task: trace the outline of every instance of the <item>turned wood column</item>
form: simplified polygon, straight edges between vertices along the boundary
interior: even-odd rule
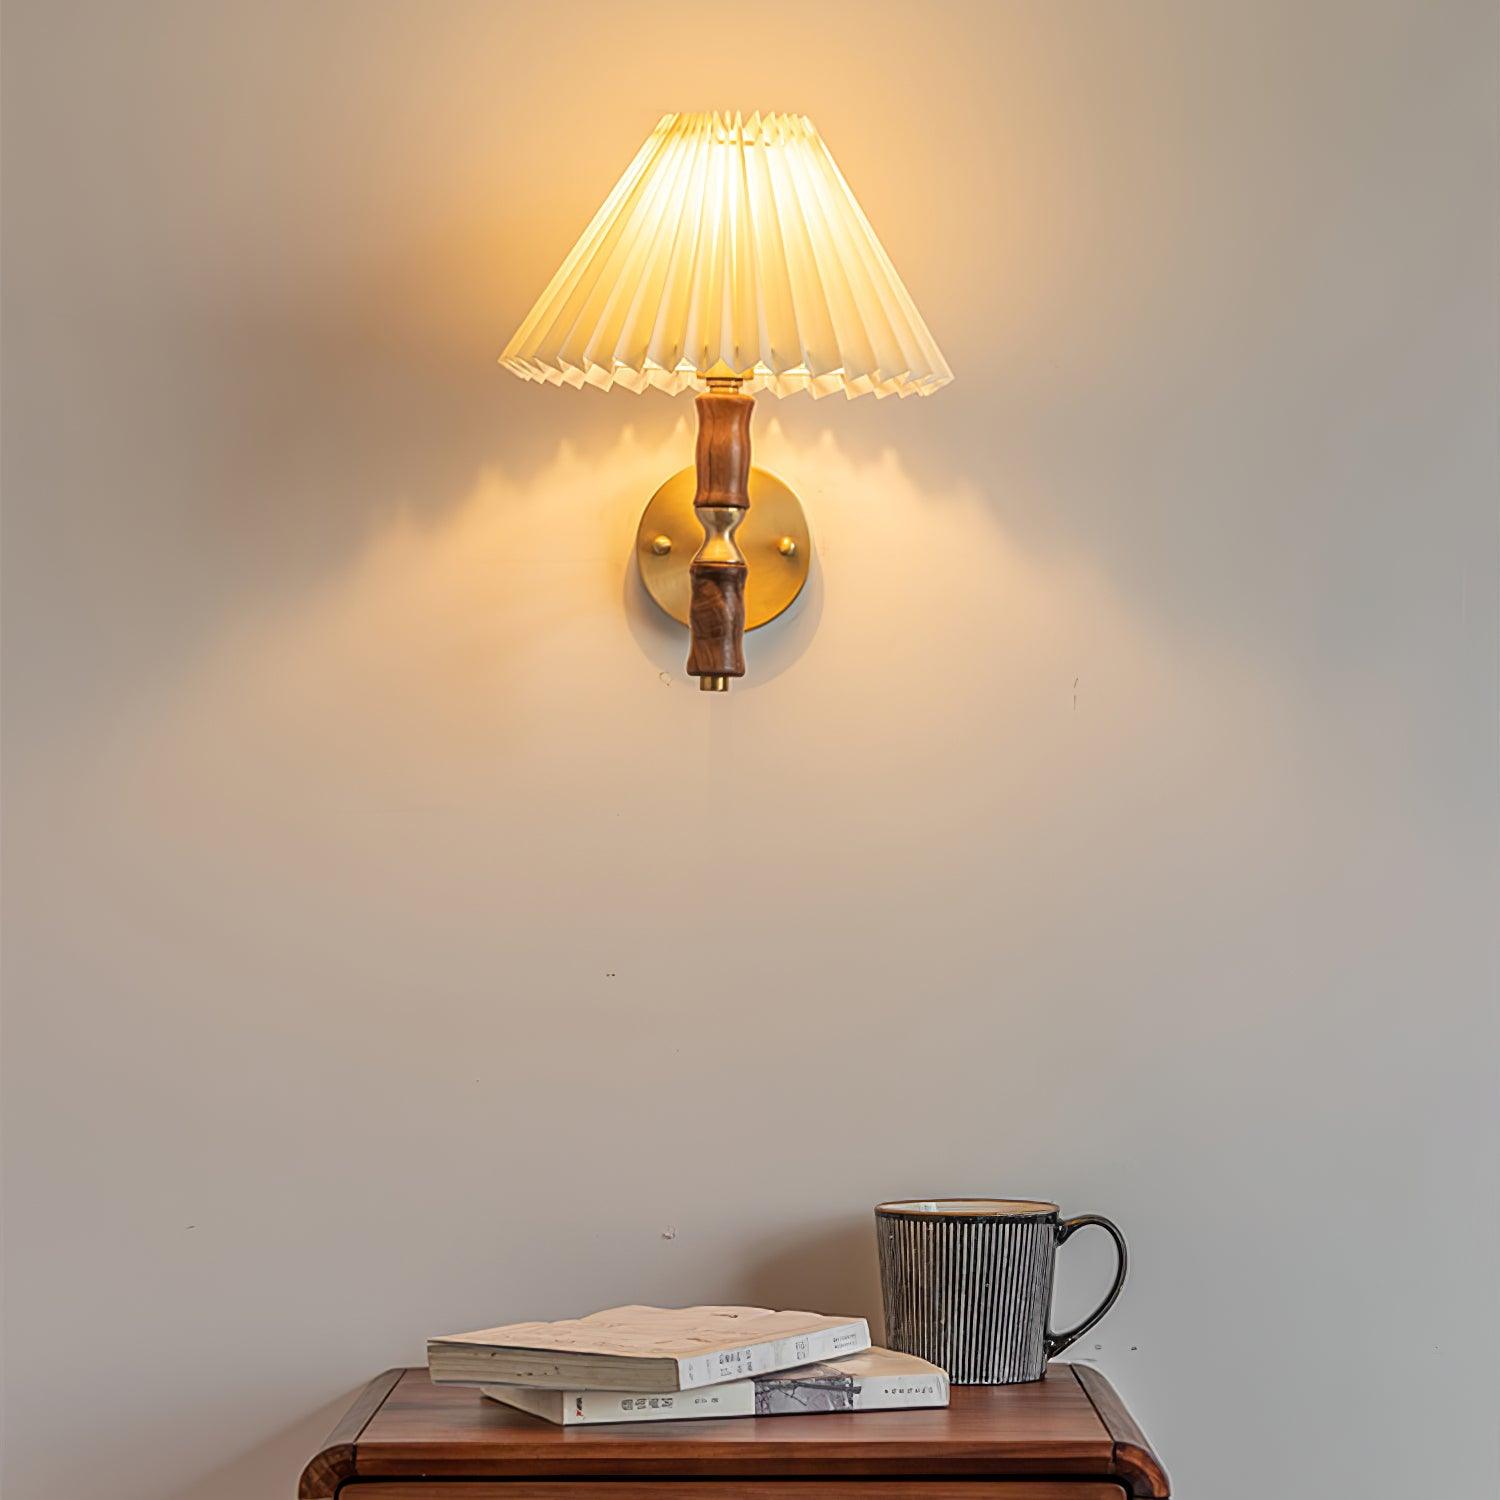
[[[690,618],[691,647],[686,672],[699,677],[702,690],[726,691],[730,678],[744,675],[743,639],[745,616],[744,593],[748,568],[733,535],[749,507],[750,439],[749,430],[754,398],[737,389],[739,382],[710,382],[709,390],[695,398],[699,421],[696,452],[697,486],[693,505],[706,537],[690,566],[691,589]]]

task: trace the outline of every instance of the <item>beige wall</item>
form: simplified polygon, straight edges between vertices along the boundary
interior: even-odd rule
[[[1137,1263],[1120,1307],[1083,1346],[1138,1411],[1191,1500],[1476,1499],[1494,1493],[1496,608],[1495,14],[1481,4],[993,4],[11,3],[4,30],[7,1500],[60,1500],[111,1474],[110,1500],[255,1500],[280,1495],[354,1389],[443,1329],[632,1300],[756,1299],[876,1312],[870,1204],[893,1193],[1029,1192],[1120,1219]],[[685,401],[529,388],[496,370],[493,356],[660,110],[721,105],[804,109],[818,121],[959,375],[931,402],[761,402],[758,451],[806,497],[820,550],[800,613],[752,642],[752,682],[714,702],[683,681],[684,640],[643,606],[626,563],[638,507],[691,450]],[[1082,1309],[1107,1273],[1103,1245],[1066,1250],[1061,1313]]]

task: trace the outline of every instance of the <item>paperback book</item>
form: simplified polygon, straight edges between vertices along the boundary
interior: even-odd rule
[[[648,1394],[677,1392],[845,1357],[869,1349],[870,1337],[866,1320],[751,1307],[711,1306],[671,1309],[632,1305],[562,1322],[514,1324],[432,1339],[428,1345],[429,1372],[434,1383],[513,1385],[571,1392],[602,1390]]]
[[[873,1347],[863,1353],[837,1360],[689,1390],[648,1395],[613,1391],[554,1391],[499,1385],[482,1386],[484,1396],[562,1426],[710,1418],[851,1412],[948,1406],[949,1380],[943,1369],[914,1356]]]

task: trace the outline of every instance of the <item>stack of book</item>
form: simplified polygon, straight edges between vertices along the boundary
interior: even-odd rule
[[[949,1382],[945,1371],[919,1358],[872,1347],[866,1320],[751,1307],[706,1306],[676,1309],[629,1305],[562,1322],[514,1324],[429,1340],[429,1372],[434,1383],[472,1385],[497,1402],[562,1425],[939,1407],[948,1405]]]

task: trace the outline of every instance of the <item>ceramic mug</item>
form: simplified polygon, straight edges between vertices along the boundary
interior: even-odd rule
[[[1091,1214],[1063,1220],[1057,1205],[1046,1201],[973,1199],[892,1201],[875,1207],[887,1346],[940,1365],[955,1384],[1007,1384],[1040,1380],[1048,1361],[1092,1328],[1114,1304],[1127,1274],[1127,1248],[1120,1230],[1110,1220]],[[1056,1248],[1088,1224],[1104,1228],[1114,1240],[1119,1260],[1113,1284],[1099,1306],[1076,1327],[1054,1334],[1050,1326]]]

